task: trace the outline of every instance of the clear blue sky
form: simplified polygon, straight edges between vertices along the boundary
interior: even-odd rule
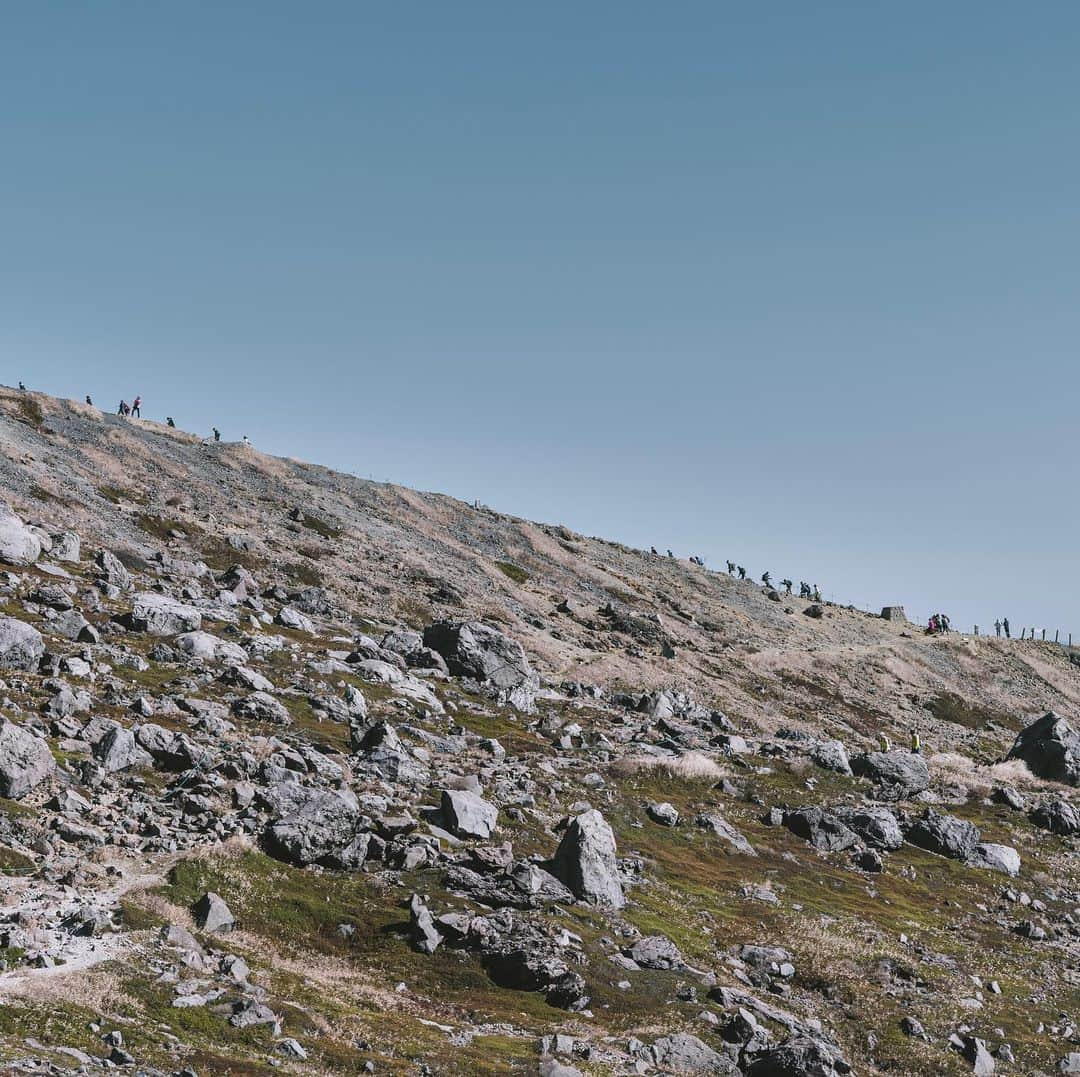
[[[141,392],[150,415],[253,440],[261,448],[465,498],[592,533],[810,580],[843,600],[951,612],[955,621],[1080,628],[1075,469],[1080,315],[1080,7],[1073,3],[584,3],[32,3],[5,5],[0,69],[0,380],[110,405]]]

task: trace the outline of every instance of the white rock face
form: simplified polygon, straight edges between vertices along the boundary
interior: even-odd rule
[[[27,671],[36,670],[45,650],[44,640],[39,632],[32,626],[14,618],[0,615],[0,668]]]
[[[202,631],[196,631],[179,635],[175,642],[178,649],[188,656],[210,661],[216,661],[231,664],[245,664],[248,660],[248,653],[239,645]]]
[[[149,592],[134,595],[131,617],[131,624],[134,629],[154,636],[168,636],[197,631],[201,628],[202,616],[197,608],[182,603],[167,596]]]
[[[41,554],[41,542],[29,527],[14,513],[6,502],[0,501],[0,561],[15,566],[24,566],[34,563]]]
[[[56,771],[56,764],[46,742],[11,722],[0,718],[0,795],[12,799],[20,799]]]

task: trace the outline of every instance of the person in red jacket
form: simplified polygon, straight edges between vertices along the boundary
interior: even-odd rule
[[[131,413],[133,417],[137,416],[141,418],[141,396],[136,396],[132,404]]]

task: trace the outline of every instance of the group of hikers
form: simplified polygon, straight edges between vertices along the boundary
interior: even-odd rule
[[[819,588],[816,584],[812,586],[804,581],[800,581],[799,597],[816,602],[822,602],[822,596]],[[744,568],[728,560],[728,572],[733,575],[737,572],[740,579],[746,579],[746,572]],[[769,571],[765,571],[761,577],[761,582],[768,591],[774,589],[773,582]],[[791,579],[785,578],[779,582],[787,595],[792,595],[794,583]]]
[[[136,396],[132,404],[128,405],[124,398],[120,401],[117,414],[123,417],[141,417],[141,410],[142,400],[141,396]],[[88,405],[93,406],[93,402],[90,396],[86,395],[86,401]],[[169,425],[176,425],[171,423]]]
[[[948,616],[940,613],[931,616],[928,621],[927,634],[934,635],[940,635],[947,634],[951,628],[951,623]]]
[[[1006,639],[1011,639],[1010,624],[1008,618],[1006,618],[995,620],[995,629],[997,637],[1001,637],[1003,633]]]
[[[142,408],[143,400],[141,395],[136,395],[130,405],[124,398],[120,400],[116,413],[119,417],[128,418],[142,418]],[[214,442],[220,442],[222,438],[221,430],[213,426],[212,431]],[[167,426],[175,429],[177,425],[172,416],[167,416],[165,421]],[[21,379],[18,383],[19,392],[28,392],[27,386]],[[92,398],[88,393],[85,397],[85,403],[91,407],[95,406]],[[246,434],[241,439],[244,445],[250,446],[251,442]]]

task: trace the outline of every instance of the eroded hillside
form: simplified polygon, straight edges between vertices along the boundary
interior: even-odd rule
[[[14,1072],[91,1073],[115,1065],[137,1073],[647,1073],[808,1074],[1057,1073],[1080,1053],[1080,873],[1077,868],[1080,668],[1057,646],[954,635],[931,638],[912,626],[788,597],[695,565],[427,495],[33,394],[0,389],[0,556],[6,563],[0,615],[2,933],[0,1056]],[[1050,710],[1061,716],[1006,762],[1018,733]],[[906,750],[917,728],[923,753]]]

